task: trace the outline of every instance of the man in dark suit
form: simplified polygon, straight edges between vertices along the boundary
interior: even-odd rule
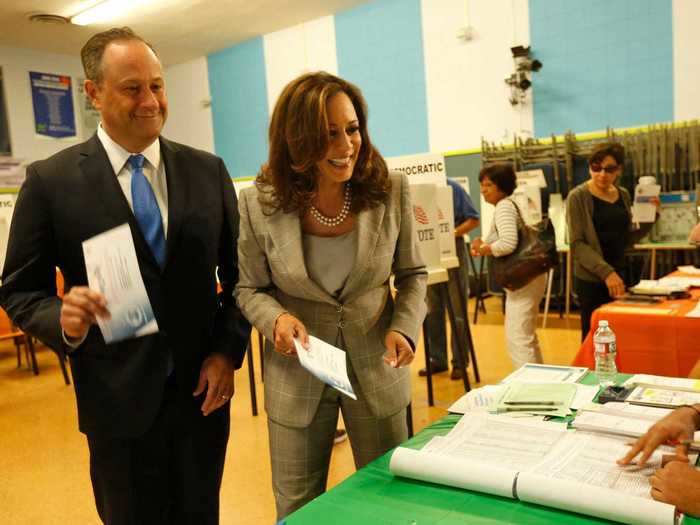
[[[79,428],[88,438],[92,482],[99,515],[106,524],[218,524],[219,492],[229,431],[229,400],[234,392],[233,373],[241,365],[250,329],[231,296],[238,277],[236,246],[238,234],[237,202],[229,176],[220,158],[159,137],[168,112],[161,65],[152,47],[126,27],[97,34],[87,42],[81,53],[86,76],[85,90],[103,118],[97,133],[86,142],[30,165],[16,204],[0,291],[0,303],[23,330],[70,356],[78,407]],[[129,225],[145,287],[160,329],[158,333],[107,345],[95,321],[110,316],[110,305],[99,291],[88,288],[81,242],[125,223]],[[62,300],[56,296],[55,267],[63,272],[66,293]],[[217,269],[222,292],[217,295]]]

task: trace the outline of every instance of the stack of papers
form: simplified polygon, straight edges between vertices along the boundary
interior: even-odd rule
[[[662,280],[640,280],[640,282],[629,290],[635,294],[644,295],[669,295],[673,293],[686,292],[690,285],[673,281],[666,281]]]
[[[592,404],[580,411],[572,423],[572,427],[578,430],[582,430],[637,438],[643,435],[657,421],[673,411],[668,409],[615,402],[611,402],[603,405],[597,404]],[[695,432],[694,441],[700,441],[700,432]]]
[[[592,403],[581,408],[585,411],[601,413],[628,418],[638,419],[655,422],[661,419],[672,412],[672,409],[634,405],[624,402],[616,402],[612,401],[604,404]]]
[[[464,414],[474,412],[488,412],[491,407],[496,405],[507,385],[486,385],[486,386],[474,389],[465,394],[452,404],[447,410],[451,413]],[[569,408],[573,410],[578,410],[590,404],[599,392],[599,385],[585,385],[577,383],[574,385],[576,389],[576,394]]]
[[[487,385],[482,387],[471,390],[462,396],[449,407],[448,412],[453,413],[464,414],[468,412],[481,412],[486,413],[492,405],[494,405],[501,396],[504,386],[502,385]]]
[[[700,275],[700,268],[697,268],[691,265],[687,265],[683,266],[678,266],[677,270],[685,274],[692,275]]]
[[[688,378],[671,377],[646,374],[635,374],[629,378],[624,382],[624,386],[653,386],[662,387],[666,389],[694,392],[700,392],[700,380]]]
[[[700,287],[700,277],[678,276],[667,276],[669,277],[664,277],[658,280],[660,285],[672,288],[687,290],[688,288],[695,287]]]
[[[570,407],[576,394],[576,385],[568,383],[510,383],[505,386],[501,396],[492,408],[493,412],[500,414],[504,413],[523,412],[547,416],[565,417],[571,414]]]
[[[655,407],[670,408],[680,407],[678,406],[696,404],[700,403],[700,393],[654,387],[647,387],[639,386],[633,390],[626,400],[628,403]]]
[[[561,366],[527,363],[506,377],[500,382],[506,384],[511,382],[528,383],[575,383],[589,371],[586,367],[581,367]]]

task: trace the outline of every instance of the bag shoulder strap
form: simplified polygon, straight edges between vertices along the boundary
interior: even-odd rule
[[[518,231],[526,224],[523,218],[522,213],[519,206],[516,201],[511,197],[513,196],[509,196],[505,198],[511,201],[516,211],[517,216],[516,223],[516,227]],[[498,230],[497,223],[495,219],[495,212],[493,222],[495,230],[498,235]]]

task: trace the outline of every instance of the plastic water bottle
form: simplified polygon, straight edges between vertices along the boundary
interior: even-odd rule
[[[613,384],[617,371],[615,359],[616,359],[616,338],[614,333],[606,320],[600,320],[596,331],[593,338],[595,357],[595,371],[601,385],[608,386]]]

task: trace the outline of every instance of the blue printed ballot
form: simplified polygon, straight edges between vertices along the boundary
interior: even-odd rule
[[[304,349],[300,342],[294,338],[294,342],[301,365],[312,374],[325,383],[353,399],[357,399],[347,374],[346,353],[338,348],[331,345],[313,336],[309,336],[309,349]]]
[[[82,242],[89,287],[105,296],[111,316],[109,320],[97,318],[97,322],[107,344],[158,332],[158,326],[141,275],[131,232],[128,224],[124,224]]]

